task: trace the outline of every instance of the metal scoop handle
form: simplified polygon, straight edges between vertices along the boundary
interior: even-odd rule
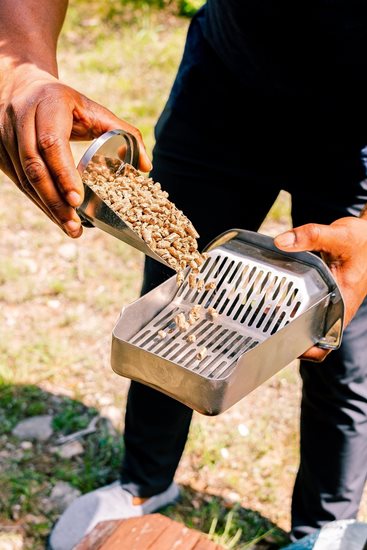
[[[172,269],[172,267],[150,248],[141,237],[96,194],[88,185],[84,184],[84,201],[77,210],[82,221],[82,225],[86,227],[97,227],[130,245]],[[139,157],[139,149],[137,140],[134,136],[120,129],[106,132],[94,141],[86,151],[79,162],[77,168],[81,176],[87,170],[91,163],[104,163],[107,167],[109,162],[113,161],[115,168],[111,175],[115,176],[123,170],[125,164],[129,164],[137,168]],[[116,172],[116,161],[121,163]]]

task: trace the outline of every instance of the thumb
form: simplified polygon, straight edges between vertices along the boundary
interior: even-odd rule
[[[336,228],[328,225],[324,225],[311,223],[293,229],[279,235],[274,239],[274,243],[279,249],[287,251],[313,251],[333,253],[334,249],[337,251],[337,247],[340,248],[340,240],[336,238],[338,237]]]
[[[85,139],[85,122],[88,121],[88,125],[89,138],[95,138],[110,130],[121,129],[133,135],[137,141],[139,149],[139,164],[138,168],[144,172],[148,172],[152,169],[152,164],[146,151],[145,145],[140,131],[135,127],[118,117],[108,109],[97,103],[81,95],[82,102],[81,107],[84,111],[78,120],[74,120],[73,131],[73,139]]]

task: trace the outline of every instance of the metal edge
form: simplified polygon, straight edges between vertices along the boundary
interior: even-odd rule
[[[173,362],[158,356],[159,362],[157,362],[157,356],[130,343],[120,339],[113,333],[111,345],[111,368],[116,374],[138,382],[153,388],[197,411],[207,416],[214,416],[224,412],[223,404],[225,391],[230,379],[226,378],[212,380],[204,377],[199,374],[187,369],[183,370],[182,367]],[[142,368],[140,356],[143,352],[147,364],[152,360],[161,366],[158,380],[157,375],[152,366],[148,375],[146,375],[146,369]],[[162,371],[170,370],[171,378],[175,380],[176,387],[184,388],[184,396],[178,397],[177,392],[165,377],[161,377]],[[123,358],[125,354],[136,359],[132,362]],[[177,386],[177,374],[183,383]],[[194,389],[200,387],[200,391],[195,395]],[[209,408],[209,403],[214,403]],[[132,370],[128,367],[132,364]],[[190,381],[194,384],[192,388]]]
[[[93,157],[104,144],[112,137],[116,135],[122,135],[130,145],[128,151],[132,154],[127,161],[135,167],[136,167],[139,156],[139,152],[138,145],[136,138],[131,134],[121,129],[114,129],[116,130],[111,130],[104,133],[93,141],[81,158],[77,166],[77,169],[80,174],[84,171],[89,163]]]
[[[223,405],[225,411],[241,400],[266,381],[273,377],[284,368],[300,357],[306,351],[317,343],[312,340],[312,335],[317,327],[313,326],[315,322],[315,313],[325,307],[323,298],[300,315],[287,325],[262,342],[257,346],[246,352],[238,358],[228,390],[228,396]],[[301,338],[292,338],[292,333],[296,330],[301,334]],[[252,380],[249,382],[249,371],[252,371]],[[280,363],[279,354],[283,358]]]

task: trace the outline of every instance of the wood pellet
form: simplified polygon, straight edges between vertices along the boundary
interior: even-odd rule
[[[211,319],[212,320],[214,320],[219,314],[214,307],[208,307],[207,312],[207,313]]]
[[[188,323],[191,325],[195,324],[200,318],[201,312],[201,305],[197,305],[199,304],[193,306],[188,315]]]
[[[215,281],[211,281],[205,284],[205,290],[211,290],[216,288],[216,283]]]
[[[175,316],[174,320],[176,325],[180,332],[182,332],[186,331],[189,327],[190,326],[188,322],[185,317],[184,313],[179,313],[179,314]]]
[[[190,220],[169,200],[167,192],[161,189],[160,183],[147,176],[143,175],[131,165],[126,164],[120,174],[120,161],[108,159],[98,157],[91,161],[83,174],[83,182],[89,186],[131,229],[139,235],[153,251],[169,264],[177,273],[177,285],[183,284],[184,276],[183,271],[188,267],[190,268],[189,279],[189,286],[195,289],[200,266],[204,261],[203,255],[199,253],[197,239],[199,235]]]
[[[200,361],[201,361],[206,357],[207,353],[207,349],[206,347],[202,347],[197,353],[196,358]]]

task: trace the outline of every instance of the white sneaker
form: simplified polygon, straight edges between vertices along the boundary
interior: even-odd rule
[[[179,496],[179,488],[174,482],[163,492],[150,498],[140,505],[133,505],[133,496],[121,486],[119,480],[107,486],[103,487],[79,497],[70,505],[60,517],[52,530],[47,546],[51,550],[72,550],[84,536],[88,534],[99,522],[107,520],[122,519],[140,516],[154,512],[163,507],[176,501]]]
[[[323,526],[314,547],[314,550],[363,550],[366,548],[367,536],[367,523],[350,519],[348,520],[335,520]]]

